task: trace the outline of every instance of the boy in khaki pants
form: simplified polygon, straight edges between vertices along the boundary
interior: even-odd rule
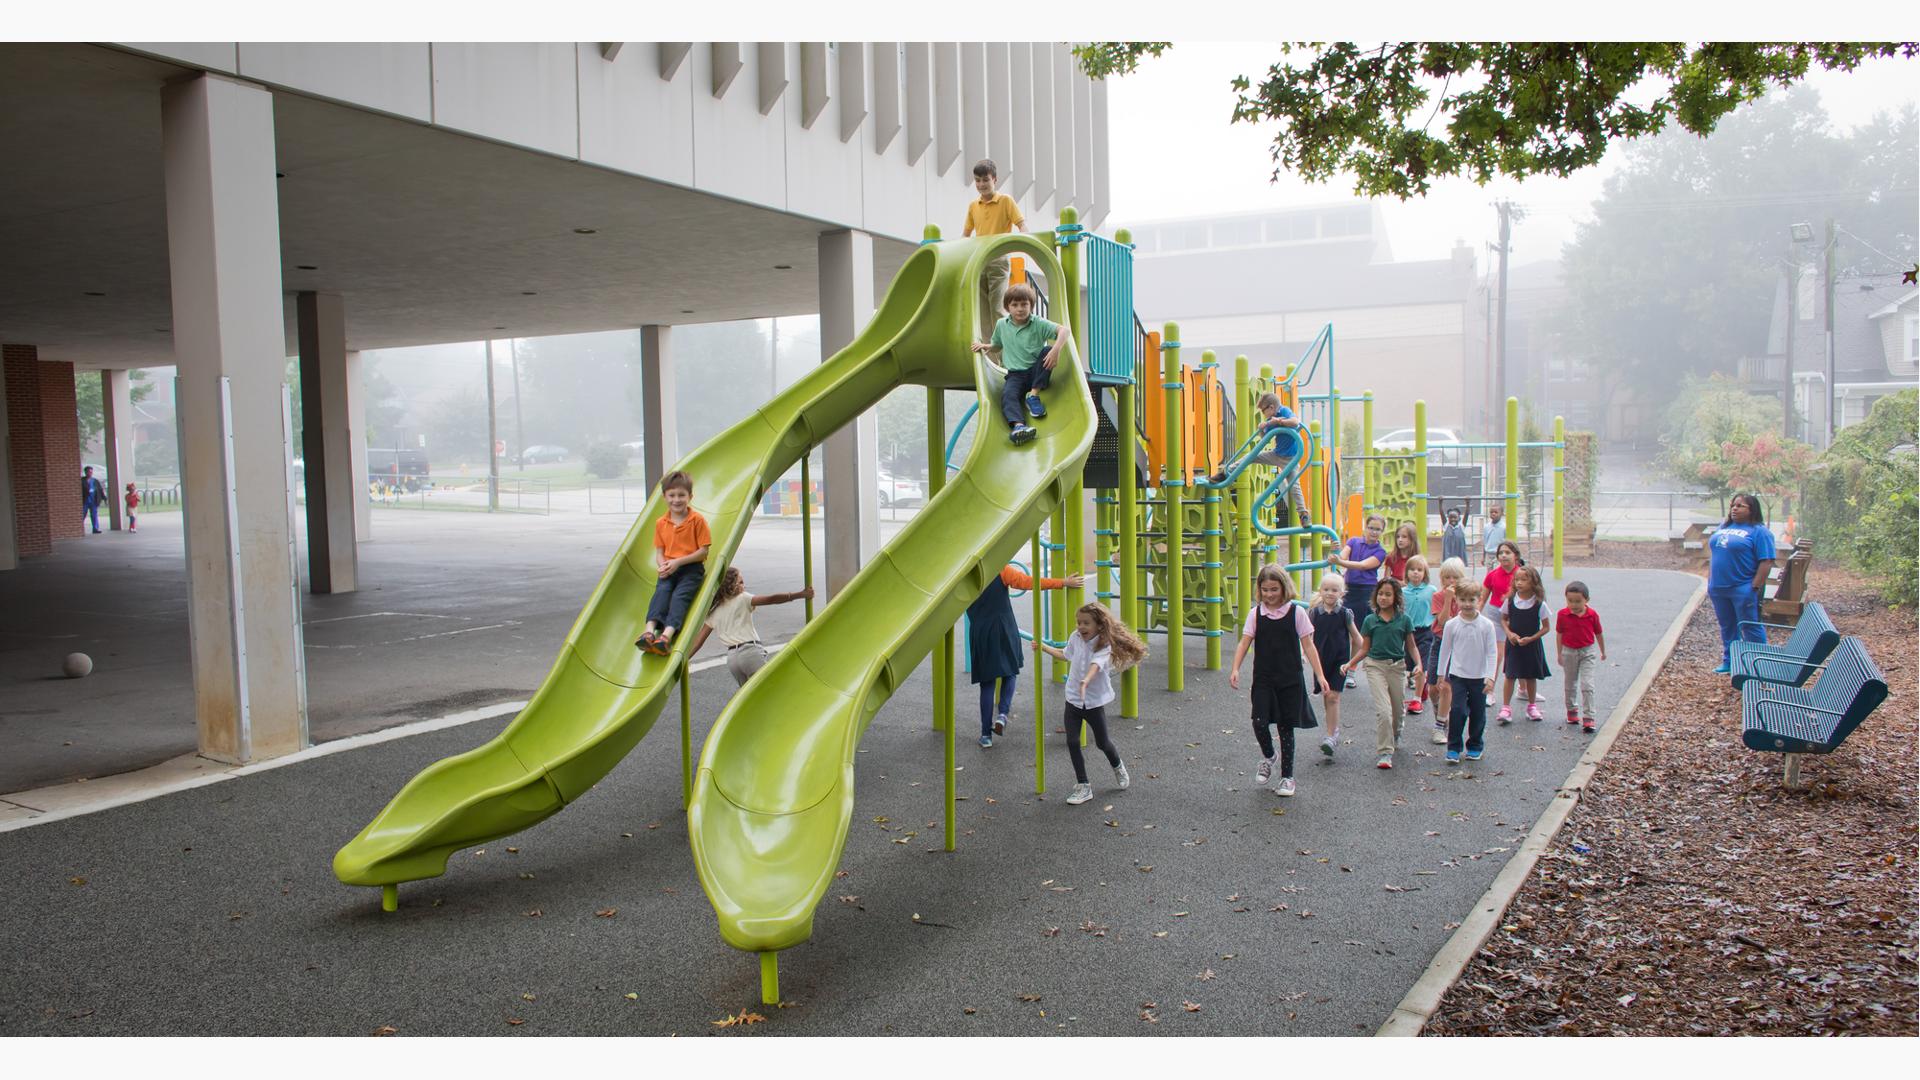
[[[982,159],[973,166],[973,182],[979,197],[968,202],[962,237],[998,235],[1020,231],[1025,223],[1023,214],[1011,196],[997,192],[997,166],[989,159]],[[1003,300],[1010,274],[1009,259],[1002,257],[991,260],[986,268],[980,321],[980,339],[991,340],[995,323],[1004,309]]]

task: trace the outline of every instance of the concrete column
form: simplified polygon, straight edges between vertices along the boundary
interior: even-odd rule
[[[100,372],[104,421],[103,442],[109,499],[111,530],[118,531],[123,528],[125,485],[136,480],[134,469],[133,416],[130,388],[130,371],[123,369],[104,369]]]
[[[0,571],[17,569],[19,556],[14,488],[12,473],[11,429],[9,419],[9,400],[4,358],[0,358]]]
[[[357,349],[345,353],[347,425],[350,433],[349,446],[349,476],[353,493],[354,532],[357,543],[371,540],[370,513],[370,497],[368,480],[366,406],[362,358]]]
[[[671,326],[648,325],[641,328],[643,420],[644,436],[644,476],[650,492],[679,460],[677,437],[677,396],[671,349]]]
[[[244,762],[291,753],[308,745],[304,675],[286,458],[289,452],[283,407],[284,341],[272,95],[258,87],[208,73],[163,87],[161,117],[189,591],[189,623],[200,753],[217,761]]]
[[[869,410],[827,438],[824,450],[824,481],[827,587],[828,598],[838,593],[880,549],[878,519],[877,413]],[[852,229],[823,233],[818,241],[821,355],[823,362],[850,343],[875,312],[872,235]]]
[[[302,410],[302,430],[310,591],[316,594],[357,592],[357,540],[351,446],[363,436],[351,423],[343,300],[337,295],[303,291],[295,297]]]

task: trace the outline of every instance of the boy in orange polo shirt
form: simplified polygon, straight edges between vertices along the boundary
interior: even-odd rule
[[[968,202],[962,237],[998,235],[1019,231],[1025,226],[1024,215],[1011,195],[997,192],[997,167],[991,159],[981,159],[972,169],[974,187],[979,197]],[[981,339],[990,341],[994,326],[1004,308],[1004,296],[1010,277],[1010,260],[1004,256],[989,261],[984,274],[983,293],[984,306],[981,311]]]
[[[635,645],[644,651],[661,657],[669,654],[673,637],[704,580],[704,562],[711,544],[710,528],[705,518],[691,508],[692,480],[686,472],[675,469],[661,482],[668,512],[657,521],[654,530],[655,559],[659,580],[648,609],[646,628]]]

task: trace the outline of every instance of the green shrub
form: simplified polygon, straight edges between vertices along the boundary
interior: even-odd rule
[[[1865,421],[1843,429],[1810,471],[1803,486],[1798,532],[1815,540],[1817,552],[1835,556],[1879,582],[1885,599],[1892,604],[1914,605],[1920,573],[1920,541],[1914,525],[1920,513],[1920,496],[1916,490],[1916,443],[1920,443],[1920,391],[1908,390],[1879,399]]]
[[[627,453],[620,445],[607,442],[590,443],[585,452],[587,468],[590,475],[604,479],[612,479],[624,476],[627,468]]]

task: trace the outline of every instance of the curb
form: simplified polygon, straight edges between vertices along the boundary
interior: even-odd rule
[[[1587,749],[1517,851],[1376,1033],[1377,1037],[1416,1037],[1439,1008],[1441,1000],[1494,931],[1539,859],[1577,804],[1582,791],[1673,652],[1680,637],[1707,595],[1704,579],[1652,651],[1593,744]]]

